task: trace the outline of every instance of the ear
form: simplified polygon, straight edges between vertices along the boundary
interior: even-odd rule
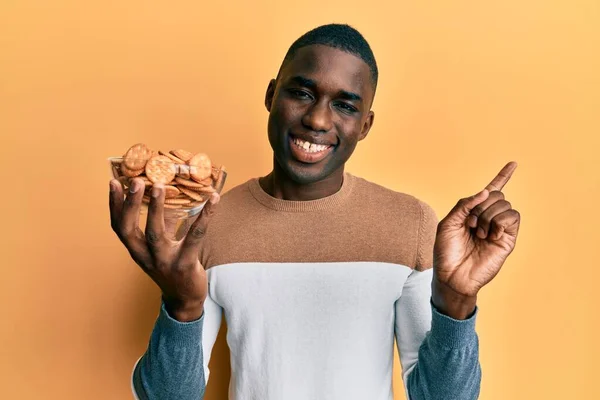
[[[369,111],[369,112],[364,123],[359,137],[359,141],[360,141],[367,137],[368,134],[374,122],[374,113],[373,111]]]
[[[276,85],[276,81],[277,80],[273,79],[269,82],[269,84],[266,91],[265,98],[265,104],[266,108],[270,113]]]

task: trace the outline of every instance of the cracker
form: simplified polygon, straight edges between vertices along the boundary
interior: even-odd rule
[[[196,181],[199,182],[211,176],[212,166],[210,158],[204,153],[199,153],[195,155],[186,163],[191,166],[190,171],[191,178]]]
[[[216,189],[214,187],[210,186],[204,186],[206,187],[196,188],[195,191],[202,193],[212,194],[212,193],[216,192]]]
[[[147,163],[145,168],[146,176],[154,183],[161,183],[165,184],[171,182],[175,177],[176,170],[172,160],[164,155],[158,155],[151,158]]]
[[[185,164],[185,161],[169,153],[159,150],[158,152],[159,154],[167,157],[174,161],[177,164]]]
[[[140,175],[144,172],[144,169],[134,170],[132,170],[126,167],[125,164],[122,164],[121,167],[121,172],[124,176],[132,178],[132,177],[136,177]]]
[[[211,186],[213,183],[213,181],[211,177],[209,177],[205,179],[200,182],[198,182],[206,186]]]
[[[111,159],[111,166],[113,175],[121,184],[125,190],[130,186],[133,178],[140,178],[144,183],[143,202],[145,207],[152,201],[151,193],[154,183],[160,183],[165,185],[165,196],[164,207],[170,209],[187,209],[200,206],[206,203],[211,194],[219,189],[218,184],[223,182],[224,168],[214,165],[206,153],[193,153],[183,149],[176,149],[168,152],[151,150],[145,143],[137,143],[129,148],[122,157]]]
[[[193,190],[188,189],[184,187],[180,187],[179,190],[183,193],[188,196],[192,199],[198,201],[204,201],[204,199],[201,194]]]
[[[188,198],[171,198],[169,199],[165,199],[165,204],[171,204],[171,205],[175,204],[182,205],[186,205],[192,202],[192,200]]]
[[[185,161],[186,162],[190,160],[194,155],[194,154],[188,151],[181,149],[177,149],[175,150],[171,150],[170,153],[176,157]]]
[[[142,143],[138,143],[128,149],[124,156],[123,165],[128,169],[132,171],[143,170],[148,160],[152,157],[153,151],[144,144]]]
[[[175,182],[188,188],[198,188],[206,186],[200,183],[199,183],[192,180],[182,178],[178,176],[176,177],[175,178]]]
[[[173,209],[178,209],[189,206],[189,203],[177,202],[176,204],[172,204],[171,201],[174,200],[182,200],[180,199],[166,199],[164,203],[164,208]],[[143,203],[148,204],[148,206],[150,202],[152,197],[144,195],[142,199]]]
[[[177,197],[181,192],[180,191],[177,187],[169,185],[165,185],[164,187],[165,191],[165,198],[168,199]]]

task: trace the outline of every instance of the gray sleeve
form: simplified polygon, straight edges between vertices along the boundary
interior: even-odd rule
[[[221,323],[221,308],[207,298],[203,315],[197,320],[189,322],[180,322],[172,318],[165,309],[165,305],[161,302],[160,311],[152,332],[147,350],[135,365],[132,376],[132,388],[135,398],[139,400],[200,400],[204,398],[205,388],[209,376],[208,361]]]
[[[477,399],[479,395],[481,376],[478,349],[478,338],[474,328],[477,311],[468,319],[460,321],[453,319],[438,312],[431,302],[431,283],[433,275],[433,268],[421,272],[413,271],[407,279],[402,289],[402,293],[395,306],[395,332],[406,395],[409,400],[466,400]]]
[[[480,391],[481,377],[481,369],[479,361],[479,352],[478,337],[475,331],[475,322],[477,311],[467,320],[456,320],[438,312],[430,302],[432,313],[431,329],[427,334],[419,348],[417,363],[408,375],[406,385],[410,400],[433,400],[437,399],[452,400],[465,400],[478,399]]]

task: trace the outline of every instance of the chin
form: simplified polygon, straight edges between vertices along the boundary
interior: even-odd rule
[[[332,171],[329,171],[328,169],[321,166],[305,164],[300,164],[292,160],[286,160],[285,165],[279,164],[283,172],[294,182],[301,185],[306,185],[316,183],[322,181],[331,175]]]
[[[289,165],[292,163],[288,162],[284,165],[280,165],[284,173],[293,181],[299,184],[310,184],[318,181],[321,179],[322,173],[319,171],[311,171],[307,168],[303,168],[299,166]]]

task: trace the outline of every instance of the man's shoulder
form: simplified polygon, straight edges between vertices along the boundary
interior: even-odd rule
[[[383,211],[388,211],[408,213],[416,216],[420,216],[424,214],[428,216],[435,215],[433,208],[423,199],[411,194],[390,188],[361,177],[352,174],[352,178],[354,179],[358,195],[366,200],[365,204]]]
[[[438,221],[436,213],[428,203],[415,195],[390,188],[361,177],[353,176],[355,187],[354,211],[360,213],[363,226],[370,229],[370,237],[375,238],[381,243],[387,243],[379,249],[383,257],[418,270],[424,270],[431,266],[430,255]]]

